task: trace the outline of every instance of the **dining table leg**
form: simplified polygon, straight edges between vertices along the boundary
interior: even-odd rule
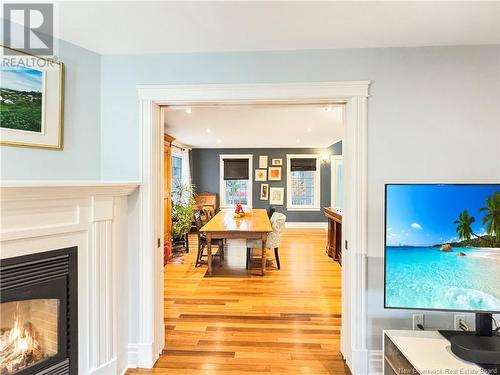
[[[212,274],[212,235],[209,233],[207,233],[207,255],[208,275],[211,276]]]
[[[266,272],[266,250],[267,232],[266,234],[262,234],[261,240],[262,240],[261,262],[262,272],[262,276],[265,276]]]

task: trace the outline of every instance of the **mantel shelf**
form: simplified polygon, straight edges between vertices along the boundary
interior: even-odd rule
[[[59,181],[2,181],[0,184],[0,200],[4,201],[45,199],[50,198],[78,198],[92,196],[122,196],[131,194],[140,186],[139,182],[92,181]]]

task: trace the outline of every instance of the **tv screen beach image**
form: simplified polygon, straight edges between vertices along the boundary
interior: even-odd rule
[[[500,312],[500,184],[469,185],[386,185],[386,208],[385,291],[385,306],[389,308],[403,308]]]
[[[8,67],[2,66],[0,69],[0,127],[8,129],[40,133],[44,130],[42,125],[43,107],[44,72],[42,71],[25,67]]]

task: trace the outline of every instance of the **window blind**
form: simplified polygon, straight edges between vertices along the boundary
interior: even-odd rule
[[[224,163],[224,180],[249,180],[249,159],[223,159]]]
[[[317,159],[315,158],[292,158],[290,164],[291,171],[316,171],[316,163]]]

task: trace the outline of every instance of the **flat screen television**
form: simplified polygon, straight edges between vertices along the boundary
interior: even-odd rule
[[[495,336],[492,330],[492,313],[500,313],[500,184],[386,184],[385,191],[385,273],[384,306],[390,309],[409,309],[472,312],[476,313],[476,334],[480,336]],[[495,338],[496,346],[499,341]]]

